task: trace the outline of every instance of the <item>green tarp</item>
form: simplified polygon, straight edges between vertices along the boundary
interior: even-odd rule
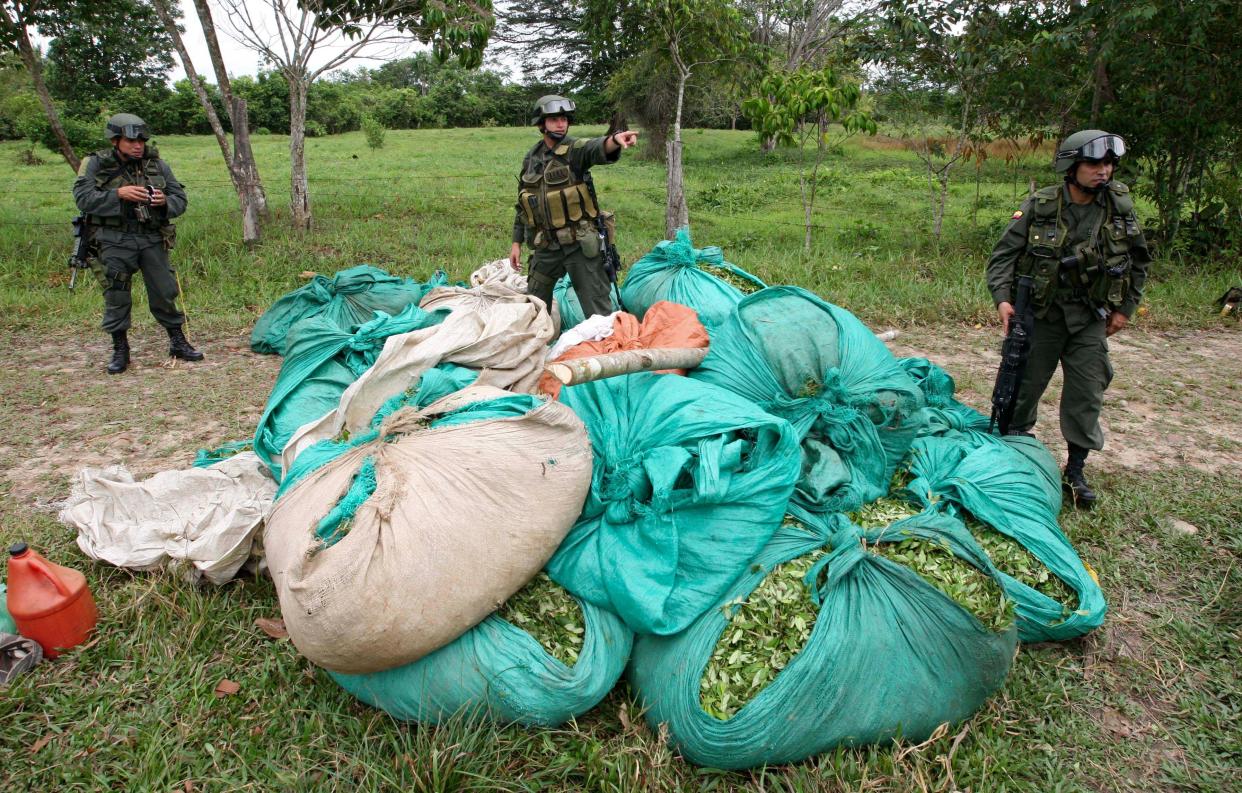
[[[546,568],[553,579],[575,595],[618,614],[636,633],[677,633],[703,612],[737,577],[779,526],[799,468],[796,440],[789,424],[723,389],[675,375],[640,373],[565,388],[559,398],[585,422],[595,458],[591,488],[582,515]]]

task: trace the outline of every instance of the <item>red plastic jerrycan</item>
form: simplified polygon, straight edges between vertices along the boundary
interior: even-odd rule
[[[82,573],[50,562],[21,541],[9,548],[7,607],[21,635],[36,641],[42,646],[45,657],[54,658],[62,651],[85,641],[98,619],[97,608]]]

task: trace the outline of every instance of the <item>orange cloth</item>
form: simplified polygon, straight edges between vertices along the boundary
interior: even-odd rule
[[[681,348],[708,348],[709,337],[696,312],[689,307],[668,301],[660,301],[650,306],[641,322],[632,314],[621,312],[615,316],[612,335],[602,340],[581,343],[567,350],[555,360],[561,361],[631,350]],[[538,392],[558,399],[562,383],[546,371],[538,382]],[[686,370],[676,369],[660,372],[684,375]]]

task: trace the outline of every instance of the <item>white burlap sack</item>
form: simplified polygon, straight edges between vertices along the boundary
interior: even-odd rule
[[[514,269],[508,258],[493,261],[483,265],[470,274],[469,282],[474,288],[486,284],[499,284],[518,294],[525,294],[527,287],[527,276],[521,274],[520,269]]]
[[[378,409],[391,397],[402,392],[431,368],[441,363],[452,363],[481,371],[475,385],[488,385],[516,392],[533,393],[543,370],[543,354],[555,330],[540,301],[513,293],[501,285],[482,286],[475,289],[436,288],[423,299],[424,310],[451,309],[450,315],[439,325],[390,337],[372,367],[362,374],[342,395],[337,408],[296,430],[281,453],[281,466],[287,472],[299,453],[320,440],[335,437],[345,428],[354,434],[367,429]]]
[[[78,545],[89,557],[129,569],[153,570],[172,563],[188,563],[184,570],[192,581],[202,577],[217,585],[230,581],[251,555],[252,542],[273,502],[276,485],[254,452],[243,452],[209,467],[161,472],[139,483],[124,466],[82,469],[58,518],[78,531]]]
[[[559,402],[546,402],[523,416],[426,430],[427,419],[474,401],[513,395],[495,388],[474,386],[445,397],[420,412],[408,407],[391,415],[380,429],[380,440],[353,449],[314,472],[278,500],[267,523],[264,542],[288,632],[296,647],[313,662],[338,673],[370,673],[409,663],[450,642],[489,615],[540,571],[579,516],[592,477],[592,457],[585,428],[575,414]],[[318,524],[335,506],[368,456],[375,460],[376,492],[357,509],[345,536],[326,549],[314,533]]]

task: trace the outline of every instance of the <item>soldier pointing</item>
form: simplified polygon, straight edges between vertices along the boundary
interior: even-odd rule
[[[567,135],[576,108],[573,101],[555,94],[541,97],[533,107],[532,122],[542,132],[542,138],[526,155],[520,171],[510,261],[515,270],[520,267],[521,247],[524,242],[533,248],[528,267],[528,292],[550,307],[555,283],[567,272],[585,316],[610,314],[612,308],[601,240],[595,222],[600,213],[589,172],[590,167],[616,162],[622,149],[635,145],[639,133],[627,130],[592,139],[575,139]]]

